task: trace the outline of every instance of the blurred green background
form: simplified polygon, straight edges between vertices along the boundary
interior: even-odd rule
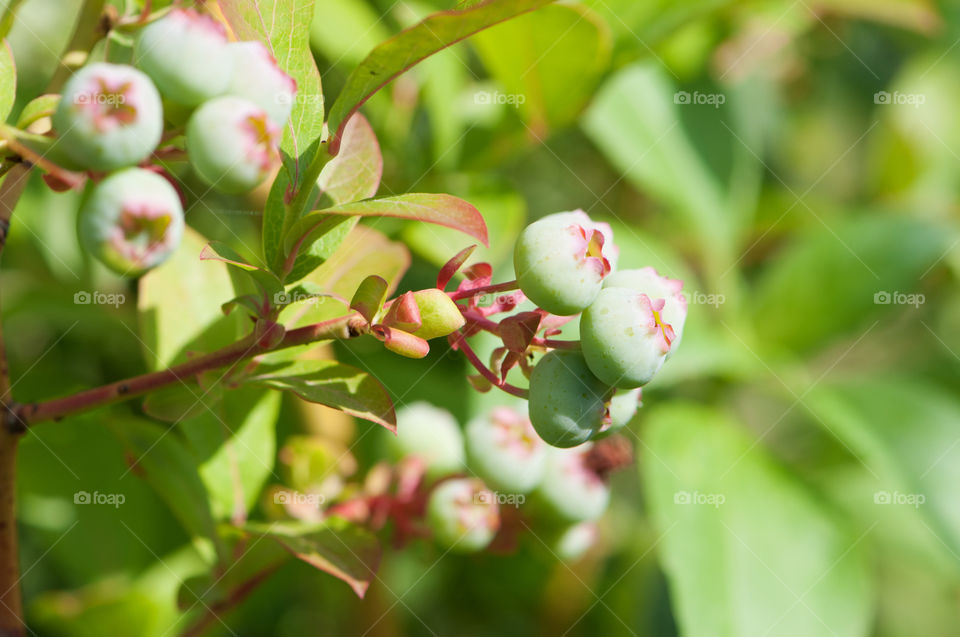
[[[385,163],[381,195],[411,191],[449,192],[475,203],[490,225],[491,247],[479,256],[495,264],[495,280],[510,280],[512,242],[527,220],[575,207],[612,224],[625,268],[649,265],[684,282],[691,308],[681,349],[644,393],[644,405],[630,427],[638,461],[614,477],[614,497],[596,546],[576,563],[559,562],[535,535],[525,535],[515,554],[453,557],[426,543],[387,553],[366,600],[301,562],[287,564],[210,634],[266,635],[806,635],[949,636],[960,626],[960,298],[957,293],[960,157],[960,5],[930,0],[591,0],[559,3],[488,30],[431,58],[394,82],[363,107],[382,145]],[[21,443],[19,497],[25,597],[31,626],[43,635],[103,635],[105,626],[125,626],[113,634],[162,635],[175,619],[171,601],[182,578],[198,571],[196,555],[164,502],[131,471],[111,425],[144,416],[138,403],[38,427]],[[114,278],[81,253],[73,233],[78,194],[52,194],[36,179],[19,204],[3,259],[2,309],[15,390],[21,401],[50,397],[144,371],[135,284]],[[450,1],[322,0],[310,35],[328,104],[371,47]],[[426,361],[400,360],[362,342],[337,349],[341,361],[370,366],[402,403],[423,399],[451,409],[461,421],[506,398],[470,390],[463,360],[437,346]],[[10,37],[19,73],[18,108],[44,89],[70,36],[78,0],[26,0]],[[361,468],[378,460],[386,433],[367,423],[347,423],[283,398],[276,441],[268,434],[261,448],[268,457],[291,435],[307,431],[351,446]],[[454,231],[381,219],[369,225],[408,246],[413,259],[399,289],[429,287],[440,264],[469,242]],[[191,203],[187,222],[209,238],[258,245],[260,201],[212,196]],[[73,506],[78,490],[126,494],[122,508]],[[75,304],[74,294],[88,289],[124,295],[118,306]],[[723,495],[721,506],[677,506],[677,493]],[[199,292],[189,303],[219,311]]]

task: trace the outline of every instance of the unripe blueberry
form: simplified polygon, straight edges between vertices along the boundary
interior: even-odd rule
[[[604,280],[604,288],[611,288],[615,287],[628,288],[645,294],[651,299],[664,299],[665,303],[660,315],[663,322],[671,326],[675,334],[668,357],[674,352],[681,339],[688,308],[687,299],[682,293],[683,281],[660,276],[652,266],[638,269],[624,270],[613,273]]]
[[[640,387],[632,390],[618,390],[608,404],[608,412],[609,420],[593,438],[600,439],[620,430],[628,424],[642,404],[641,401],[642,391]]]
[[[582,311],[595,299],[602,286],[602,280],[611,270],[605,236],[602,231],[584,225],[575,211],[545,217],[527,226],[518,237],[514,252],[514,267],[519,287],[529,299],[548,312],[560,315],[571,315]]]
[[[605,288],[590,307],[581,315],[580,326],[581,348],[590,370],[600,379],[611,386],[627,389],[639,387],[649,382],[661,367],[670,348],[674,335],[670,325],[663,322],[660,313],[664,305],[664,299],[651,300],[647,295],[625,288]]]
[[[78,220],[79,237],[85,248],[111,269],[123,275],[136,275],[161,263],[175,250],[181,241],[184,229],[183,209],[177,192],[167,180],[154,172],[137,168],[130,168],[112,174],[93,188],[81,209]]]
[[[228,49],[228,41],[224,26],[209,16],[185,9],[174,9],[169,14],[144,28],[138,36],[135,51],[135,64],[152,78],[163,95],[172,101],[190,106],[196,106],[209,99],[224,94],[230,85],[233,73],[233,57]]]
[[[605,402],[610,392],[609,387],[593,375],[580,352],[565,350],[554,350],[545,355],[538,363],[531,374],[528,402],[530,419],[537,433],[548,444],[557,447],[572,447],[586,442],[600,429],[606,411]]]
[[[492,486],[509,493],[526,493],[533,489],[541,479],[547,452],[547,446],[536,433],[527,416],[510,407],[496,407],[489,414],[475,418],[468,423],[465,432],[468,462],[471,470]]]
[[[103,171],[134,165],[147,158],[155,149],[161,138],[163,126],[163,112],[159,93],[147,76],[130,66],[105,63],[94,63],[79,69],[65,84],[62,97],[52,119],[52,123],[59,136],[59,145],[68,157],[84,168]]]
[[[463,478],[448,480],[438,485],[430,495],[427,508],[427,520],[437,542],[454,551],[466,553],[480,551],[487,547],[495,536],[500,524],[498,505],[492,492],[479,479]]]
[[[451,413],[425,402],[413,402],[397,410],[397,435],[391,438],[393,454],[398,458],[417,456],[426,464],[427,476],[438,477],[463,471],[465,458],[463,435],[459,426]]]
[[[208,101],[194,112],[187,125],[186,140],[189,161],[202,180],[212,187],[224,193],[238,194],[250,191],[265,179],[279,160],[277,148],[279,141],[279,129],[268,117],[265,111],[247,100],[232,96],[225,96]]]
[[[570,526],[562,530],[553,542],[553,552],[562,559],[568,561],[575,561],[584,555],[596,542],[599,533],[596,522],[582,522]]]
[[[229,43],[228,49],[233,59],[234,71],[228,93],[249,100],[264,110],[276,126],[281,128],[288,123],[297,87],[296,81],[280,69],[275,59],[263,43],[256,41]]]
[[[586,463],[587,446],[574,449],[549,449],[544,476],[536,492],[539,501],[547,505],[558,517],[571,522],[580,522],[599,518],[607,508],[610,494],[608,486]]]

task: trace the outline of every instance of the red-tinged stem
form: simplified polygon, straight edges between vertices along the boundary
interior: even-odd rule
[[[196,375],[205,371],[229,367],[257,355],[323,340],[339,339],[344,340],[356,337],[366,332],[366,325],[362,318],[356,313],[289,331],[275,347],[264,347],[252,335],[223,348],[161,371],[141,375],[119,381],[64,397],[37,403],[21,404],[10,404],[6,413],[6,427],[12,431],[23,431],[29,426],[39,422],[57,420],[69,415],[129,399],[180,382],[190,382]]]
[[[496,322],[483,317],[472,311],[468,311],[463,313],[469,323],[499,337],[500,335],[500,325]],[[579,341],[567,341],[535,337],[531,340],[531,344],[536,346],[554,349],[579,350],[580,346]]]
[[[528,398],[528,390],[509,384],[502,380],[481,361],[468,343],[465,337],[461,334],[451,334],[449,338],[451,345],[461,350],[473,367],[493,385],[507,393],[522,398]]]
[[[519,286],[516,280],[507,282],[479,287],[467,290],[449,292],[447,293],[453,301],[471,298],[481,295],[502,292],[507,292],[517,290]]]

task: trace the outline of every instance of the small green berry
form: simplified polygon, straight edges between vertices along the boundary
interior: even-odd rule
[[[234,71],[232,54],[228,49],[228,41],[224,27],[211,17],[188,9],[175,9],[162,18],[144,28],[139,34],[135,48],[135,64],[151,77],[165,97],[175,102],[189,106],[196,106],[207,100],[225,93],[230,85]],[[245,73],[246,69],[237,69],[237,73]]]
[[[467,478],[447,480],[438,485],[430,495],[427,508],[427,520],[437,542],[453,551],[466,553],[480,551],[487,547],[495,536],[500,524],[499,511],[495,496],[479,479]]]
[[[543,472],[548,447],[537,434],[527,416],[510,407],[496,407],[489,414],[475,418],[467,424],[465,434],[468,460],[470,468],[490,485],[509,493],[527,493],[539,483]]]
[[[602,381],[617,388],[630,389],[642,386],[649,382],[661,367],[670,349],[674,336],[673,328],[663,321],[660,312],[665,304],[663,299],[651,300],[647,295],[625,288],[604,288],[590,307],[581,315],[580,326],[581,348],[590,370]]]
[[[230,43],[227,48],[233,59],[234,74],[228,90],[229,94],[247,99],[263,109],[278,128],[285,126],[289,120],[297,88],[296,81],[280,69],[275,59],[263,43],[257,41]]]
[[[572,447],[586,442],[601,428],[606,411],[605,402],[610,392],[609,386],[600,381],[592,374],[580,352],[565,350],[552,350],[538,362],[531,375],[528,401],[530,420],[537,433],[548,444],[557,447]]]
[[[68,157],[84,168],[101,171],[106,171],[138,164],[152,153],[160,141],[163,127],[163,112],[159,93],[147,76],[130,66],[104,63],[94,63],[80,69],[67,82],[52,120],[53,127],[58,132],[58,144]]]
[[[208,101],[195,111],[188,122],[186,134],[186,144],[190,163],[203,181],[215,189],[228,194],[240,194],[250,191],[263,181],[279,161],[277,146],[279,142],[279,129],[268,117],[265,111],[247,100],[232,96],[225,96]]]
[[[137,275],[159,264],[168,258],[179,245],[184,231],[184,220],[182,206],[177,192],[167,180],[154,172],[137,168],[129,168],[113,174],[102,181],[93,188],[81,209],[78,220],[78,230],[81,243],[93,255],[117,273],[129,276]]]
[[[548,456],[543,479],[536,492],[539,501],[547,505],[554,514],[563,519],[572,522],[578,522],[598,519],[607,508],[610,496],[609,487],[588,465],[586,461],[589,445],[574,449],[550,449]]]
[[[425,402],[413,402],[397,410],[397,434],[390,439],[394,456],[398,459],[411,456],[419,457],[426,465],[427,475],[434,478],[464,471],[465,458],[463,434],[453,415],[449,412]]]

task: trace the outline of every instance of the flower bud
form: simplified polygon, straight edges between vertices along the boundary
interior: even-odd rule
[[[426,340],[445,336],[459,329],[465,324],[465,320],[455,302],[443,291],[435,288],[430,288],[413,292],[413,297],[419,309],[421,326],[411,333]]]
[[[183,211],[177,192],[167,180],[153,172],[137,168],[131,168],[117,172],[103,180],[93,188],[79,214],[78,230],[81,243],[90,253],[119,274],[129,276],[137,275],[161,263],[172,254],[181,241],[184,229]]]

